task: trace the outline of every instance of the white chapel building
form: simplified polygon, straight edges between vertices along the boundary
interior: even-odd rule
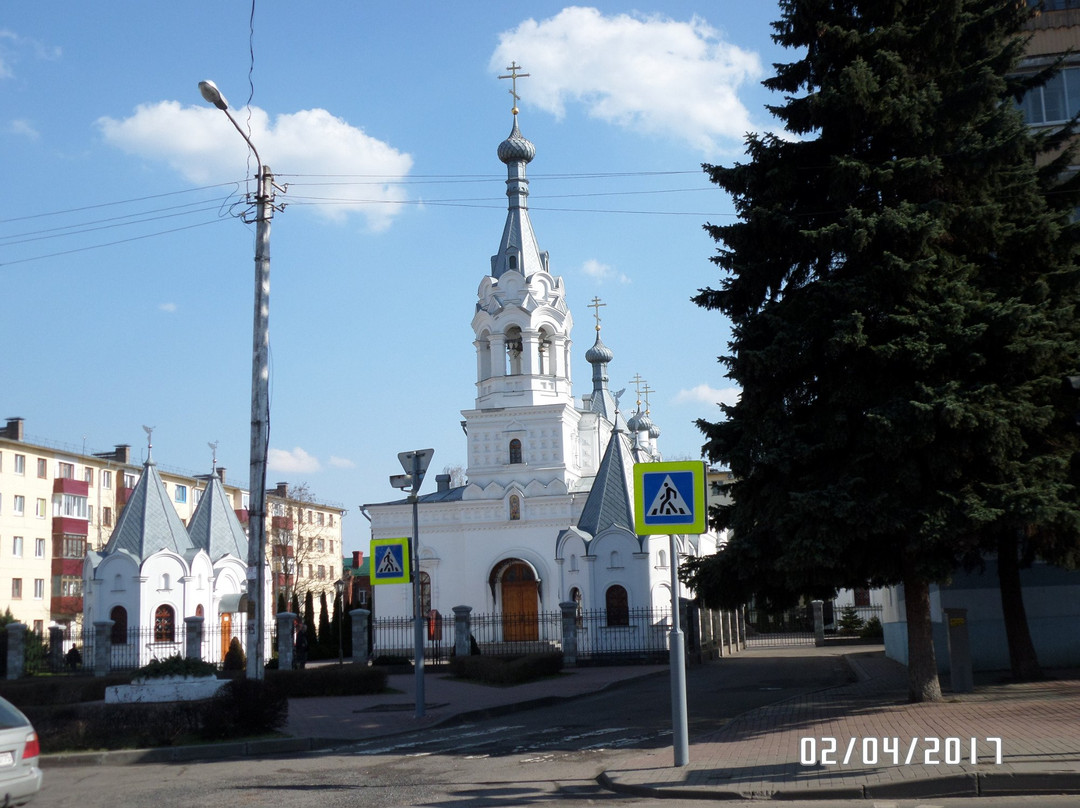
[[[670,606],[671,575],[668,536],[639,536],[634,529],[633,464],[660,460],[657,428],[640,408],[626,421],[620,413],[618,398],[608,388],[608,366],[614,354],[601,340],[597,315],[595,342],[585,355],[592,368],[592,390],[576,400],[571,386],[572,319],[562,278],[551,274],[548,252],[540,250],[529,218],[526,168],[535,156],[535,146],[520,133],[515,107],[512,131],[496,152],[507,168],[508,212],[497,251],[479,285],[472,326],[476,356],[476,397],[473,407],[462,412],[468,445],[467,483],[451,489],[447,475],[438,476],[438,490],[418,497],[420,582],[423,608],[451,618],[453,606],[471,606],[474,613],[499,613],[517,618],[504,624],[505,639],[535,639],[538,613],[557,611],[561,602],[577,602],[582,610],[608,610],[608,621],[624,619],[629,610]],[[404,537],[412,534],[412,507],[405,499],[363,506],[369,511],[373,539]],[[376,617],[413,616],[410,585],[379,585],[374,606]],[[715,553],[715,535],[676,537],[680,556]]]

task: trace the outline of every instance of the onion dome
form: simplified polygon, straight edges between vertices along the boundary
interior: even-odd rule
[[[593,365],[610,363],[613,358],[613,353],[607,346],[603,344],[598,333],[594,344],[586,353],[586,360]]]
[[[652,422],[647,413],[644,413],[639,410],[628,420],[627,425],[628,429],[633,433],[638,433],[642,431],[647,431],[651,432],[655,427]]]
[[[661,433],[659,427],[654,424],[650,424],[648,428],[650,438],[654,440],[658,439]],[[646,418],[648,417],[646,414]]]
[[[514,162],[520,162],[529,163],[535,156],[535,146],[521,134],[515,114],[512,132],[507,139],[499,144],[497,152],[498,157],[505,165]]]

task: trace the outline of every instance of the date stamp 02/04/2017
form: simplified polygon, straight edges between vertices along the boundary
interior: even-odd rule
[[[946,765],[989,763],[1000,765],[1002,761],[1002,739],[998,737],[915,737],[902,739],[895,737],[880,737],[850,738],[845,742],[834,737],[802,737],[799,746],[799,764],[805,766]]]

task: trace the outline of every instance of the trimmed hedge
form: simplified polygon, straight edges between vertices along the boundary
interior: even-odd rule
[[[24,711],[27,706],[61,705],[104,700],[106,687],[129,684],[133,678],[131,672],[110,674],[103,677],[82,676],[76,675],[24,677],[20,679],[0,681],[0,695]]]
[[[495,685],[515,685],[558,674],[563,667],[563,655],[559,652],[558,653],[535,654],[518,657],[466,656],[454,656],[450,662],[450,669],[455,677]]]

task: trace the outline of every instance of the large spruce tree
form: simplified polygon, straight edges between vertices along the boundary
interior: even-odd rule
[[[1060,378],[1077,366],[1080,344],[1076,319],[1077,281],[1068,216],[1046,202],[1034,141],[1015,106],[1024,83],[1012,78],[1024,49],[1025,4],[996,0],[783,0],[774,40],[803,54],[765,83],[786,99],[773,109],[788,133],[748,136],[748,163],[705,167],[713,181],[734,197],[736,221],[707,228],[720,245],[713,260],[724,272],[718,288],[701,290],[695,302],[728,315],[733,327],[728,355],[720,358],[743,394],[718,423],[702,422],[708,458],[728,464],[734,474],[733,505],[717,515],[734,537],[726,551],[690,567],[689,577],[707,603],[752,596],[772,600],[847,586],[903,583],[908,635],[909,697],[917,701],[941,698],[932,643],[929,585],[1005,546],[1015,556],[1018,536],[1044,536],[1055,547],[1076,545],[1078,513],[1069,465],[1076,439],[1061,427]]]

